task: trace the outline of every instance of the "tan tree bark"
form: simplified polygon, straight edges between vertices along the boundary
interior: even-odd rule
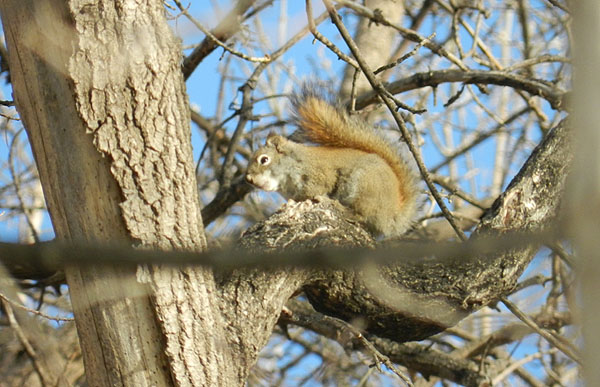
[[[568,210],[570,231],[574,238],[576,250],[581,260],[578,262],[579,276],[581,283],[581,314],[579,318],[583,328],[584,343],[583,348],[585,380],[589,386],[600,385],[600,368],[596,366],[600,360],[600,336],[596,330],[600,321],[600,288],[598,281],[600,274],[600,259],[598,237],[600,226],[598,214],[600,207],[600,156],[598,152],[600,141],[598,126],[600,115],[598,104],[600,96],[598,68],[600,64],[600,49],[595,42],[600,35],[600,4],[593,0],[585,0],[571,3],[576,22],[573,26],[575,43],[574,48],[574,91],[573,99],[575,134],[575,172],[569,183],[569,206]]]
[[[2,1],[1,10],[7,42],[15,100],[30,138],[57,238],[78,241],[124,242],[163,248],[202,249],[205,245],[197,198],[191,150],[187,99],[179,65],[181,53],[179,44],[167,25],[161,1],[102,1],[92,4],[81,1],[19,1]],[[136,269],[97,267],[67,269],[67,276],[90,385],[171,385],[174,380],[219,381],[218,356],[225,347],[219,344],[218,324],[206,303],[214,300],[208,295],[215,290],[211,272],[199,269],[190,273],[153,269],[155,309],[147,285],[136,279]],[[216,348],[202,369],[190,370],[192,354],[181,355],[191,347],[202,352],[203,346]],[[211,331],[194,328],[193,314],[202,316],[202,322],[212,327]],[[179,304],[191,290],[196,296],[193,301]],[[173,323],[177,307],[185,309]],[[182,346],[177,343],[183,333],[187,335]],[[162,331],[155,315],[164,323]]]

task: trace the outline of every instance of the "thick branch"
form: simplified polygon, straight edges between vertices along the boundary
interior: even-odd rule
[[[396,363],[404,365],[414,371],[418,371],[427,376],[435,375],[465,386],[479,386],[488,379],[484,370],[480,369],[477,363],[467,359],[458,358],[442,352],[417,343],[407,343],[401,344],[371,335],[366,338],[373,343],[377,349]],[[306,328],[339,342],[346,347],[352,347],[356,349],[362,349],[361,341],[350,332],[340,327],[336,320],[313,310],[310,306],[297,300],[290,300],[286,305],[288,312],[281,315],[279,322],[283,324],[291,324]]]
[[[220,273],[220,297],[223,314],[230,323],[227,327],[230,339],[235,337],[229,343],[239,355],[236,360],[240,374],[240,380],[245,380],[250,369],[254,364],[260,350],[267,342],[284,305],[292,295],[296,293],[312,274],[311,270],[296,268],[282,267],[270,269],[243,269]],[[324,247],[344,247],[369,245],[373,241],[364,230],[358,229],[349,221],[340,221],[333,212],[329,211],[330,201],[313,203],[309,202],[289,203],[268,219],[248,229],[239,242],[239,249],[245,251],[275,252],[301,250],[311,247],[316,249]],[[299,224],[305,225],[300,229],[294,226]],[[278,258],[285,261],[285,255]]]

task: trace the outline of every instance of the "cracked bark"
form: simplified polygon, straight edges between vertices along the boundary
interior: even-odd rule
[[[100,1],[88,4],[80,0],[24,1],[0,2],[0,10],[8,44],[12,81],[16,104],[31,142],[57,239],[77,242],[131,244],[144,248],[201,250],[205,247],[190,143],[189,110],[180,68],[181,48],[167,25],[161,1]],[[68,267],[66,272],[89,384],[101,386],[183,386],[244,385],[249,370],[269,337],[283,304],[300,286],[307,274],[300,271],[218,273],[218,284],[211,268],[132,267],[103,265],[98,267]]]
[[[103,1],[95,2],[51,0],[47,2],[25,1],[7,1],[0,3],[3,26],[6,34],[16,104],[29,135],[57,238],[76,241],[131,243],[155,248],[204,249],[205,243],[197,196],[190,142],[189,111],[180,66],[181,52],[179,43],[168,27],[161,1]],[[227,346],[221,316],[214,306],[215,289],[211,271],[201,268],[178,270],[152,267],[145,270],[107,266],[82,268],[69,267],[66,272],[86,368],[87,381],[91,385],[136,386],[237,384]]]
[[[69,71],[73,76],[76,105],[88,133],[92,134],[95,147],[111,162],[110,170],[123,199],[119,205],[129,236],[142,245],[156,248],[200,250],[206,245],[199,209],[190,140],[189,109],[180,70],[180,46],[166,22],[161,2],[150,1],[136,4],[126,1],[113,3],[109,1],[93,6],[74,0],[70,5],[80,43],[69,61]],[[222,319],[213,307],[215,290],[212,272],[206,269],[178,269],[150,267],[147,271],[139,270],[138,279],[151,285],[156,314],[161,326],[172,376],[178,385],[202,385],[227,383],[230,354],[225,343]]]

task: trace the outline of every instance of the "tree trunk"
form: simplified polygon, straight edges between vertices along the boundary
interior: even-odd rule
[[[600,385],[600,367],[596,366],[600,361],[600,338],[597,328],[600,323],[600,288],[598,281],[600,274],[600,253],[598,237],[600,230],[600,219],[598,215],[600,208],[600,156],[598,152],[600,142],[598,101],[600,97],[598,68],[600,64],[600,49],[597,44],[586,44],[600,38],[600,4],[593,0],[585,0],[571,3],[574,14],[573,29],[575,44],[573,49],[574,65],[573,119],[575,127],[575,172],[569,183],[569,199],[567,211],[569,218],[569,230],[574,240],[574,248],[578,256],[580,307],[581,313],[579,317],[583,335],[584,373],[587,386]]]
[[[374,23],[366,18],[360,18],[356,27],[354,39],[367,63],[374,69],[389,63],[392,57],[394,50],[394,45],[398,44],[397,32],[392,29],[385,26]],[[365,6],[382,14],[387,20],[393,23],[399,23],[404,15],[404,2],[399,0],[366,0]],[[353,79],[355,75],[355,69],[351,66],[346,66],[343,79],[340,85],[340,100],[347,100],[350,96],[353,84]],[[356,80],[355,86],[357,95],[364,93],[371,88],[365,76],[361,73]]]
[[[91,4],[81,1],[7,1],[0,5],[7,42],[15,100],[31,142],[57,238],[75,241],[123,242],[162,248],[202,249],[205,245],[197,195],[190,141],[189,112],[180,66],[181,52],[179,43],[168,27],[161,1],[101,1]],[[224,362],[220,315],[210,305],[214,303],[214,282],[210,271],[203,269],[181,271],[150,268],[147,276],[136,276],[136,268],[68,268],[67,278],[90,385],[152,386],[193,383],[214,385],[228,380],[228,362]],[[203,367],[194,367],[201,360]]]

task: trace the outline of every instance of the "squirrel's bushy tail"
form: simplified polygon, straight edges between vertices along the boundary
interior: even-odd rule
[[[349,116],[344,108],[329,101],[316,88],[305,85],[300,93],[296,94],[292,97],[292,103],[295,123],[299,126],[305,138],[312,142],[326,146],[342,148],[350,148],[376,154],[383,158],[393,170],[399,181],[401,201],[404,205],[416,207],[417,187],[415,175],[398,153],[397,149],[388,142],[382,135],[377,133],[361,119]]]

